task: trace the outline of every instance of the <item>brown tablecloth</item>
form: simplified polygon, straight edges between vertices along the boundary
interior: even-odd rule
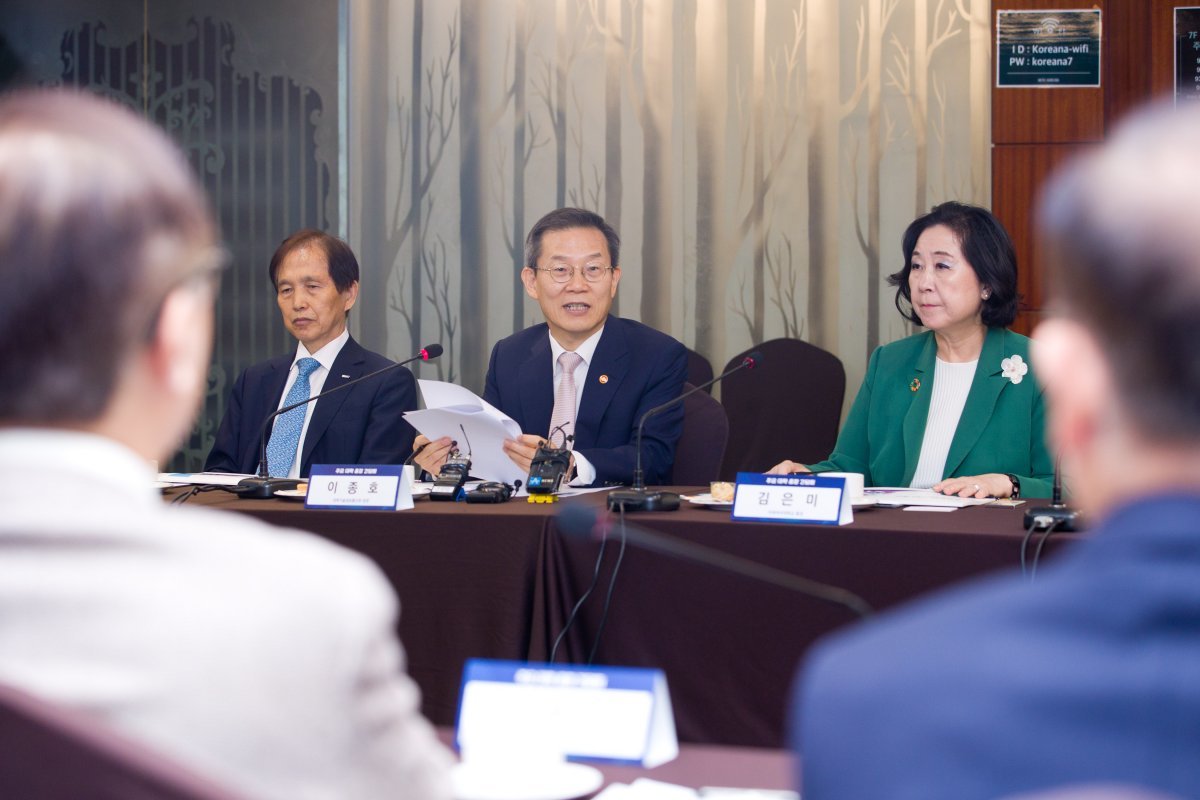
[[[558,505],[534,505],[518,499],[498,506],[418,501],[415,509],[403,512],[317,511],[283,500],[253,501],[214,491],[190,501],[251,514],[268,522],[312,531],[375,559],[395,587],[403,603],[399,632],[409,657],[408,670],[423,690],[425,715],[441,726],[454,724],[463,662],[470,657],[545,660],[569,612],[594,577],[599,543],[562,535],[553,524]],[[594,661],[601,664],[658,667],[666,672],[681,741],[766,747],[782,746],[789,686],[805,649],[819,636],[856,621],[851,612],[778,588],[632,547],[626,549]],[[630,515],[629,522],[851,590],[880,610],[937,588],[996,569],[1018,566],[1023,508],[974,507],[943,513],[879,509],[858,510],[854,524],[842,527],[733,522],[727,512],[687,507],[674,513]],[[556,661],[586,662],[604,613],[604,602],[620,547],[615,536],[608,543],[596,588],[560,648]],[[602,493],[563,500],[601,507]],[[1050,542],[1053,551],[1072,537],[1064,535]]]

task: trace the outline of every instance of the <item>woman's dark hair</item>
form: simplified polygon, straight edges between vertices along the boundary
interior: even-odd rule
[[[347,243],[337,237],[325,232],[313,229],[302,229],[288,236],[277,248],[269,264],[269,276],[273,287],[276,285],[276,278],[279,268],[286,257],[293,252],[309,246],[318,246],[326,256],[329,274],[339,292],[346,292],[351,285],[360,280],[360,268],[354,253]]]
[[[1015,250],[1009,235],[1001,223],[987,210],[977,206],[951,201],[936,206],[928,213],[914,220],[905,231],[902,242],[904,264],[900,270],[888,276],[889,285],[897,287],[895,305],[902,316],[919,326],[923,324],[913,308],[909,280],[912,264],[912,255],[921,234],[930,227],[943,224],[954,233],[965,258],[974,271],[978,280],[989,292],[983,303],[981,318],[986,327],[1006,327],[1014,321],[1020,299],[1017,289],[1017,268]]]

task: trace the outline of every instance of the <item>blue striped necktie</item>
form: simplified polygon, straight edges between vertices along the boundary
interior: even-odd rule
[[[268,474],[274,477],[288,477],[295,459],[308,406],[301,406],[279,416],[276,420],[267,446]],[[307,400],[310,396],[310,376],[320,366],[320,362],[310,357],[304,357],[297,362],[298,374],[281,407]]]

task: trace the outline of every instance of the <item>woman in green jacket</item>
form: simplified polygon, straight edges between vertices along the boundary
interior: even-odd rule
[[[1018,301],[1015,251],[1005,228],[984,208],[948,201],[913,222],[904,233],[905,266],[888,279],[897,288],[896,305],[901,314],[926,331],[874,350],[865,377],[832,454],[826,461],[808,465],[785,461],[771,469],[772,473],[840,471],[863,473],[867,486],[908,486],[968,497],[1050,497],[1054,466],[1044,441],[1044,409],[1042,391],[1029,365],[1029,339],[1005,329],[1015,318]]]

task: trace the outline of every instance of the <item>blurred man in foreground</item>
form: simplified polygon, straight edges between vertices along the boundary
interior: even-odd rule
[[[1162,109],[1143,112],[1122,127],[1106,145],[1083,156],[1053,180],[1043,197],[1038,218],[1049,249],[1053,314],[1036,331],[1033,356],[1047,394],[1050,433],[1092,532],[1030,582],[1010,575],[939,596],[828,641],[811,656],[799,687],[796,708],[805,798],[907,798],[973,800],[1074,784],[1124,784],[1200,798],[1200,507],[1200,167],[1200,109]]]
[[[396,602],[374,565],[357,556],[298,531],[279,532],[241,515],[168,507],[157,494],[149,461],[168,457],[189,428],[203,390],[211,343],[215,281],[221,262],[213,223],[190,169],[161,133],[108,101],[68,92],[28,92],[0,98],[0,388],[0,680],[60,705],[77,708],[222,784],[257,798],[447,797],[447,756],[418,712],[418,689],[402,672],[403,653],[393,636]]]

